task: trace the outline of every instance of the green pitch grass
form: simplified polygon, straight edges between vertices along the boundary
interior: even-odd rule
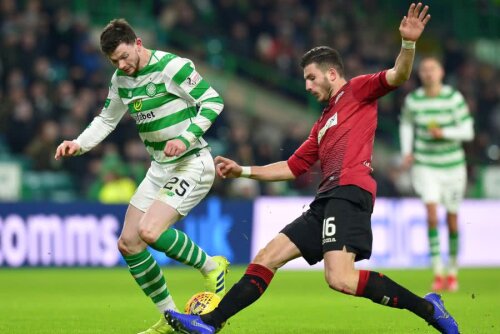
[[[135,285],[125,268],[103,269],[16,269],[0,268],[0,334],[51,333],[115,333],[119,334],[136,333],[146,328],[159,319],[156,309]],[[230,334],[263,333],[351,334],[362,333],[437,333],[409,311],[379,306],[365,299],[351,297],[329,290],[320,271],[281,271],[275,278],[266,294],[256,303],[231,319],[222,332]],[[460,274],[460,291],[456,293],[444,293],[443,297],[447,306],[459,323],[462,333],[500,333],[500,269],[463,269]],[[179,308],[192,295],[202,289],[202,277],[194,270],[176,267],[163,269],[168,283]],[[420,295],[425,294],[430,284],[431,273],[427,270],[388,271],[384,273]],[[230,273],[229,285],[233,284],[243,273],[244,267],[233,268]]]

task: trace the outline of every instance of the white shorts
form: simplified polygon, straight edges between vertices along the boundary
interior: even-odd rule
[[[465,165],[449,168],[435,168],[419,165],[415,165],[412,170],[412,180],[413,186],[416,192],[421,198],[424,203],[434,203],[441,204],[446,208],[447,212],[453,213],[457,212],[460,204],[464,197],[466,188],[467,176]]]
[[[197,153],[187,157],[178,162],[170,164],[160,164],[153,161],[144,179],[139,186],[129,203],[145,213],[154,200],[159,200],[167,204],[178,211],[183,217],[204,198],[211,188],[215,177],[215,168],[212,156],[206,147]]]

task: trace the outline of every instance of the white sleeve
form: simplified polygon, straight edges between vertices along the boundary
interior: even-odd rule
[[[96,116],[86,129],[74,141],[80,145],[79,155],[87,152],[93,148],[108,136],[115,128],[127,110],[127,108],[119,97],[116,89],[116,85],[112,83],[104,106],[100,114]]]
[[[411,114],[411,110],[408,107],[407,100],[406,99],[402,110],[399,129],[401,152],[403,156],[405,156],[413,153],[413,149],[414,131],[413,122]]]
[[[459,91],[455,91],[455,96],[457,101],[457,105],[453,110],[454,126],[448,126],[442,128],[444,138],[453,140],[462,141],[471,141],[474,136],[473,120],[470,114],[470,111],[465,99]]]
[[[469,141],[473,140],[474,136],[474,131],[472,118],[470,117],[461,122],[460,124],[454,127],[446,127],[442,129],[444,138],[449,139],[461,141]]]

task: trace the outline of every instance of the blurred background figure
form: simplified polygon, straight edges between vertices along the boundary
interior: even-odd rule
[[[93,183],[90,188],[89,195],[89,199],[93,200],[97,200],[102,203],[109,204],[128,204],[137,187],[136,183],[128,174],[127,166],[116,152],[112,153],[109,153],[103,157],[99,172],[99,177]]]
[[[400,130],[401,145],[403,158],[403,167],[407,169],[413,164],[412,177],[415,190],[425,204],[427,213],[428,233],[431,261],[435,277],[431,288],[436,291],[447,289],[455,292],[458,288],[458,267],[457,258],[459,242],[459,235],[457,213],[461,202],[465,194],[467,178],[465,155],[461,142],[472,140],[474,136],[473,121],[469,112],[469,108],[462,94],[457,90],[443,83],[444,75],[444,70],[439,60],[434,57],[427,57],[422,59],[418,68],[418,74],[423,86],[410,93],[406,98],[402,112]],[[443,262],[441,256],[438,228],[438,204],[442,204],[446,209],[446,220],[448,228],[449,243],[449,258],[446,281]]]

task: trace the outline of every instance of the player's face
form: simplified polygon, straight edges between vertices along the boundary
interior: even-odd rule
[[[421,81],[422,81],[422,85],[427,87],[436,85],[441,83],[444,76],[444,71],[440,63],[436,59],[430,58],[422,60],[421,64],[420,64],[418,73]]]
[[[328,71],[324,72],[316,63],[308,64],[304,69],[304,77],[305,81],[306,91],[310,93],[320,102],[325,102],[329,100],[331,96],[332,90],[332,85],[327,76]]]
[[[109,57],[108,57],[114,66],[124,72],[128,75],[132,75],[138,71],[139,67],[139,60],[140,60],[137,43],[136,45],[135,43],[131,44],[121,43]]]

